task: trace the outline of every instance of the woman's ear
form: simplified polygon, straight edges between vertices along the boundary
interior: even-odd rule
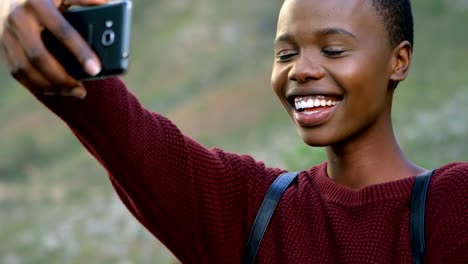
[[[397,83],[404,80],[407,76],[411,65],[412,55],[412,44],[408,41],[402,41],[394,50],[393,55],[392,72],[390,76],[390,80]]]

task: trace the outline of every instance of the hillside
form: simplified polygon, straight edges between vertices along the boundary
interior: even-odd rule
[[[232,151],[252,154],[269,165],[282,166],[292,170],[305,169],[323,159],[323,150],[304,147],[269,87],[270,69],[273,57],[272,42],[275,32],[276,17],[280,1],[174,0],[170,1],[150,0],[137,0],[135,6],[130,73],[122,77],[147,108],[167,115],[186,133],[210,147],[217,146]],[[0,177],[0,263],[173,263],[171,255],[134,220],[112,192],[104,170],[83,150],[64,125],[39,104],[23,89],[13,82],[3,68],[0,72]],[[399,139],[410,158],[423,166],[432,168],[452,160],[468,160],[468,123],[465,118],[468,111],[468,37],[465,33],[468,23],[468,0],[415,0],[416,42],[413,67],[409,79],[399,86],[395,100],[394,114],[395,128]]]

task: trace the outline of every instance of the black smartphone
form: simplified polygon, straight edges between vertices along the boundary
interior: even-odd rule
[[[42,38],[46,47],[49,51],[64,67],[70,75],[79,80],[97,79],[122,74],[128,71],[130,44],[131,18],[132,8],[132,1],[120,1],[98,6],[72,8],[62,13],[68,22],[81,34],[100,59],[102,66],[101,72],[96,76],[91,76],[84,71],[81,65],[72,53],[55,37],[47,30],[42,31]]]

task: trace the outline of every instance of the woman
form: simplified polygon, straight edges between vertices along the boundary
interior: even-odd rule
[[[285,0],[279,15],[277,33],[274,45],[276,55],[272,73],[272,88],[290,116],[304,142],[309,145],[326,147],[327,161],[300,173],[296,182],[285,192],[264,236],[257,258],[258,263],[411,263],[409,213],[411,192],[416,176],[426,170],[407,160],[394,137],[391,120],[393,94],[399,82],[406,78],[411,64],[413,25],[409,1],[311,0]],[[40,38],[40,29],[45,27],[62,39],[90,74],[97,75],[100,67],[95,55],[58,12],[70,4],[103,4],[97,0],[63,2],[46,0],[29,0],[15,8],[8,17],[9,26],[2,38],[5,61],[14,77],[33,93],[43,103],[66,122],[85,147],[108,171],[115,190],[134,216],[184,263],[240,263],[252,223],[269,186],[284,171],[278,168],[268,168],[250,157],[225,152],[219,149],[207,149],[185,136],[168,120],[143,108],[118,78],[80,83],[74,79],[45,51]],[[468,164],[452,163],[437,169],[430,183],[426,211],[426,263],[466,263],[468,259],[468,210],[466,188],[468,184]]]

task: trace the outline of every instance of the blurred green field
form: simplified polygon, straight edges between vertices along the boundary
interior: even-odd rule
[[[307,147],[300,140],[286,115],[269,87],[270,69],[273,57],[272,42],[275,32],[275,22],[281,1],[175,0],[171,1],[139,0],[135,2],[135,14],[130,73],[123,78],[147,108],[167,115],[186,133],[209,147],[216,146],[235,152],[248,153],[272,166],[280,166],[293,170],[305,169],[323,160],[323,150]],[[0,74],[0,227],[0,263],[12,264],[25,263],[176,263],[170,253],[143,229],[123,206],[112,191],[105,172],[78,143],[65,126],[12,80],[2,67]],[[394,104],[394,120],[396,133],[404,150],[413,161],[429,169],[453,160],[468,160],[468,123],[466,117],[468,109],[468,36],[465,29],[468,24],[468,0],[414,0],[416,43],[412,70],[409,79],[399,86]]]

